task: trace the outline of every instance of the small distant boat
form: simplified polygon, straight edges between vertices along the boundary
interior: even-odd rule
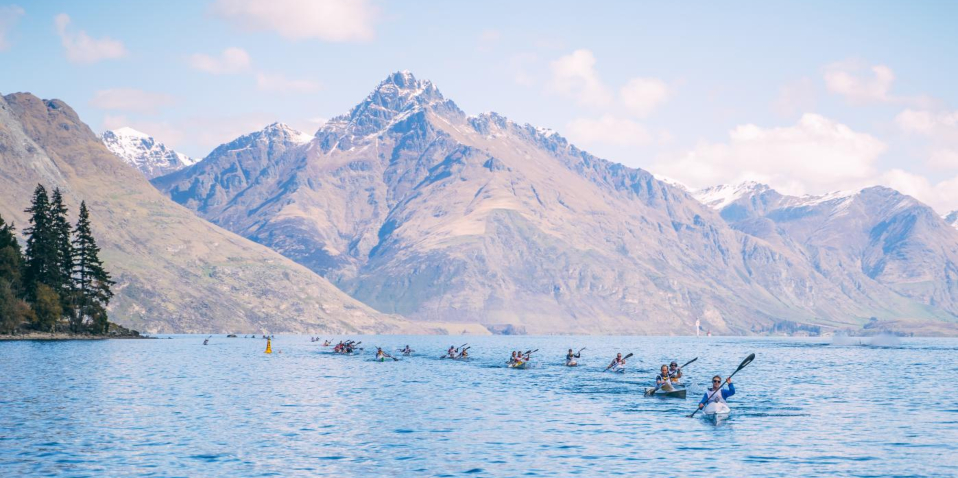
[[[230,338],[237,338],[237,335],[235,334],[229,334],[225,337]]]

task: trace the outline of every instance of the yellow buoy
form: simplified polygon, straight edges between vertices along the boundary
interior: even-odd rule
[[[271,354],[272,352],[271,347],[271,343],[269,337],[267,340],[267,346],[265,352],[267,354]]]

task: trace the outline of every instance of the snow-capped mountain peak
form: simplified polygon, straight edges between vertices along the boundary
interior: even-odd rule
[[[747,181],[733,185],[718,185],[693,191],[692,195],[703,204],[715,210],[720,210],[731,204],[741,198],[753,194],[760,194],[772,190],[769,186],[765,184],[752,181]]]
[[[440,105],[447,105],[457,112],[458,110],[454,103],[445,99],[431,81],[418,79],[407,70],[391,74],[385,79],[360,103],[351,109],[349,113],[332,119],[321,128],[317,135],[324,132],[355,137],[363,137],[383,131],[423,109]]]
[[[303,144],[312,140],[313,136],[294,129],[284,123],[279,122],[275,122],[263,128],[262,132],[267,136],[272,137],[282,137],[296,144]]]
[[[101,140],[111,152],[121,159],[142,172],[149,179],[170,173],[196,163],[196,160],[166,147],[163,143],[156,142],[154,138],[145,133],[129,127],[122,127],[112,130],[105,131],[100,137]]]

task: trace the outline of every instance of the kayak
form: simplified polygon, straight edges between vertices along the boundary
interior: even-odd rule
[[[571,362],[567,362],[565,365],[568,367],[575,367],[578,365],[577,362],[573,361]]]
[[[624,373],[625,371],[625,367],[621,367],[615,366],[617,367],[612,367],[612,368],[608,370],[615,373]]]
[[[672,390],[668,391],[661,389],[650,388],[646,389],[646,396],[653,396],[663,398],[675,398],[686,399],[686,389],[684,388],[673,387]]]
[[[534,363],[530,362],[518,362],[509,364],[508,365],[509,368],[524,369],[534,368]]]
[[[702,409],[703,415],[704,418],[711,421],[716,422],[722,421],[728,419],[731,411],[727,404],[720,402],[711,402]]]

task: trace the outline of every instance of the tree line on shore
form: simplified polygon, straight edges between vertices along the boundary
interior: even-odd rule
[[[68,330],[73,333],[106,334],[109,328],[107,307],[113,295],[111,288],[114,283],[99,257],[100,250],[92,233],[89,213],[85,202],[81,202],[77,222],[71,227],[61,192],[57,187],[49,197],[45,187],[39,183],[33,194],[31,206],[24,211],[30,214],[29,227],[25,229],[25,250],[21,250],[13,223],[7,224],[0,216],[0,333],[13,333],[23,329],[51,332]]]

